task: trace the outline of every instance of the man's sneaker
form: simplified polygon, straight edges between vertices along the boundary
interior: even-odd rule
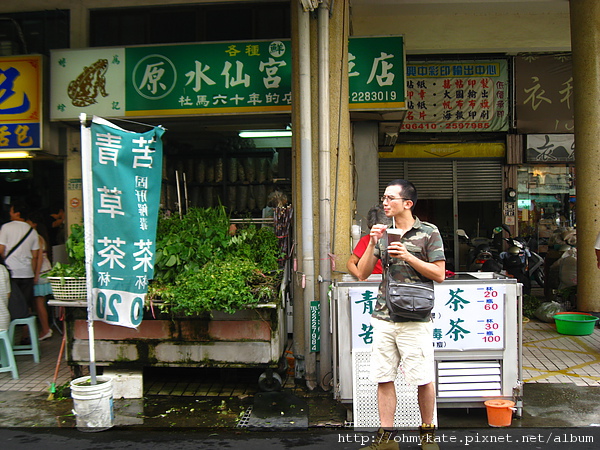
[[[51,338],[53,334],[53,333],[51,328],[46,334],[38,338],[40,339],[37,340],[42,341]]]
[[[435,438],[435,425],[431,424],[423,424],[419,427],[420,437],[420,445],[422,450],[439,450],[439,446]]]
[[[399,442],[394,441],[394,431],[386,431],[382,428],[379,428],[378,432],[374,437],[372,442],[369,446],[361,448],[360,450],[400,450]]]

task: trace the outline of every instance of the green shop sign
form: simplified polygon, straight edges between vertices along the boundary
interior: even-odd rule
[[[248,112],[268,112],[289,111],[291,107],[291,46],[289,41],[266,41],[262,42],[178,45],[155,47],[135,47],[126,49],[126,96],[127,114],[137,116]]]
[[[406,90],[404,41],[402,36],[391,36],[386,37],[354,37],[349,40],[348,70],[349,84],[349,106],[351,110],[394,110],[405,109]]]
[[[292,56],[290,40],[188,44],[94,49],[54,50],[51,55],[51,120],[76,119],[82,112],[110,117],[179,116],[183,115],[291,112],[292,96]],[[348,71],[350,88],[349,105],[352,110],[396,110],[405,108],[405,62],[403,37],[354,37],[349,40]]]

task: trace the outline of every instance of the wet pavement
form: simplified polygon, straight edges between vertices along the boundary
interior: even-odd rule
[[[170,396],[147,396],[142,399],[114,399],[115,427],[157,429],[230,429],[239,431],[276,429],[289,430],[316,428],[352,429],[346,421],[347,407],[332,399],[331,393],[296,389],[285,389],[279,393],[260,393],[263,398],[257,403],[257,396],[249,396],[201,398]],[[600,387],[579,386],[565,383],[533,383],[524,385],[524,405],[522,418],[513,417],[511,428],[600,427]],[[0,403],[0,423],[5,427],[75,428],[72,398],[60,397],[48,401],[48,394],[17,392],[2,392]],[[438,423],[440,429],[481,428],[489,427],[485,408],[438,408]]]
[[[333,393],[307,389],[291,380],[284,380],[283,392],[272,394],[258,393],[257,381],[258,373],[244,370],[228,371],[196,369],[189,371],[164,369],[144,373],[144,397],[140,399],[114,399],[114,431],[143,430],[220,433],[261,433],[268,430],[295,432],[299,430],[352,431],[351,405],[335,401]],[[600,327],[590,336],[568,336],[557,334],[554,325],[532,321],[525,324],[523,340],[523,403],[522,418],[513,417],[511,429],[549,429],[562,427],[600,430]],[[75,430],[76,421],[73,412],[73,401],[66,387],[72,376],[66,364],[62,365],[57,383],[58,390],[53,400],[48,399],[48,387],[54,370],[60,339],[59,335],[42,342],[42,361],[35,364],[30,356],[16,356],[21,378],[14,381],[9,373],[0,373],[0,431],[15,429]],[[493,429],[488,425],[486,409],[482,408],[439,408],[437,415],[440,430],[454,430]]]

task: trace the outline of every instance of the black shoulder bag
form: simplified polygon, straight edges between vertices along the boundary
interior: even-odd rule
[[[11,291],[9,299],[9,313],[12,320],[29,317],[30,314],[27,302],[17,283],[11,276],[10,281],[11,287]],[[30,234],[34,228],[30,228],[23,238],[7,253],[5,260],[17,249]]]
[[[385,291],[386,302],[392,321],[398,322],[411,321],[420,321],[426,319],[430,314],[434,305],[434,288],[429,284],[421,282],[409,283],[402,283],[394,280],[391,273],[391,259],[386,251],[385,261],[386,279]]]

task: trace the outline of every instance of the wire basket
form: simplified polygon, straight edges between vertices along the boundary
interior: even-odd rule
[[[71,301],[80,300],[86,300],[87,296],[86,277],[48,277],[52,288],[54,298],[57,300]]]

